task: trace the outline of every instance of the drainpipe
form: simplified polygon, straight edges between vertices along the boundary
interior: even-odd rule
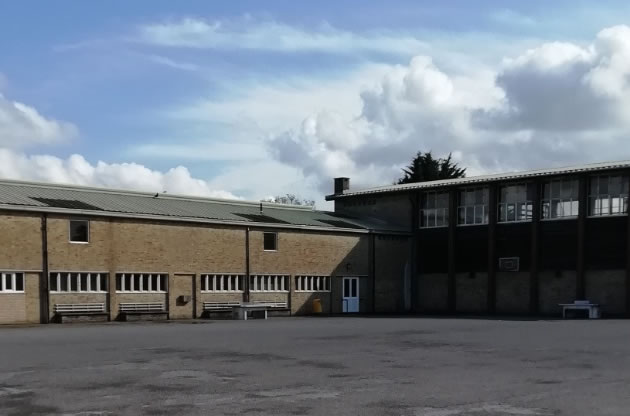
[[[250,302],[250,227],[246,227],[245,232],[245,247],[246,269],[244,287],[244,302]]]
[[[376,236],[372,231],[371,236],[371,262],[372,284],[372,313],[376,313],[376,282],[377,284],[376,277]]]
[[[40,321],[45,324],[49,323],[50,319],[49,304],[50,304],[49,291],[49,268],[48,253],[47,230],[47,214],[42,214],[41,221],[42,254],[42,275],[40,279],[40,288],[39,292],[40,304]]]

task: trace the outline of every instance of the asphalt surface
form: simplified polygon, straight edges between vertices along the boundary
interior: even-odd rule
[[[36,326],[28,328],[0,328],[0,415],[387,415],[462,416],[630,415],[630,321],[520,321],[420,318],[348,318],[277,318],[266,321],[219,321],[199,323],[122,323]]]

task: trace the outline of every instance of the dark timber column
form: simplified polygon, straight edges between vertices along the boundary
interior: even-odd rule
[[[245,269],[246,269],[244,286],[243,297],[243,302],[249,302],[250,300],[250,240],[250,228],[246,226],[245,233]]]
[[[418,272],[418,243],[420,224],[419,220],[420,192],[415,193],[410,195],[411,215],[411,238],[412,238],[410,246],[410,290],[411,310],[414,312],[419,312],[421,307],[419,303],[419,290],[421,277]]]
[[[449,193],[448,231],[448,309],[449,313],[456,313],[456,238],[457,216],[457,189],[452,189]]]
[[[494,314],[496,309],[496,235],[497,213],[498,198],[497,197],[497,185],[493,183],[489,185],[489,199],[488,203],[489,209],[488,232],[488,263],[487,267],[488,271],[487,309],[489,314]]]
[[[50,319],[49,302],[50,302],[49,293],[49,267],[47,229],[47,214],[42,214],[41,221],[42,256],[42,274],[40,277],[40,288],[39,292],[40,308],[40,322],[45,324],[49,323]]]
[[[585,238],[586,220],[588,212],[587,195],[588,175],[580,175],[579,180],[579,209],[577,225],[578,226],[577,239],[577,253],[576,276],[576,299],[581,300],[585,298]]]
[[[530,276],[530,314],[537,314],[539,309],[539,281],[538,277],[539,269],[539,262],[540,250],[539,246],[540,238],[541,197],[542,187],[542,182],[538,179],[533,182],[534,190],[532,219],[531,242],[531,253]]]
[[[626,272],[625,284],[626,288],[626,315],[630,317],[630,194],[629,192],[628,199],[629,208],[626,214],[627,226],[627,236],[626,259],[627,259]],[[627,171],[626,174],[630,175],[630,171]]]

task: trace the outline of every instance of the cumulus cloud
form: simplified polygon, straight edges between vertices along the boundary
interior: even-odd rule
[[[59,183],[156,192],[168,191],[167,193],[233,199],[240,199],[230,192],[213,189],[205,180],[194,178],[186,167],[178,166],[165,172],[150,169],[140,164],[134,163],[114,163],[110,164],[100,161],[95,164],[90,164],[83,156],[76,154],[64,159],[49,155],[30,155],[4,148],[0,148],[0,177],[7,179],[12,179]]]
[[[144,25],[139,28],[138,40],[145,43],[162,46],[213,49],[243,49],[282,52],[291,52],[308,51],[336,53],[356,53],[360,51],[367,51],[391,54],[415,54],[426,45],[414,37],[388,33],[369,33],[363,35],[336,29],[328,25],[324,25],[313,31],[272,21],[260,21],[249,18],[233,20],[221,20],[209,21],[197,18],[186,18],[182,20]]]
[[[21,148],[41,144],[50,144],[59,142],[73,138],[79,133],[77,127],[70,123],[47,118],[42,115],[34,108],[25,104],[7,99],[0,92],[0,146],[15,148]]]
[[[324,111],[306,117],[299,126],[276,136],[270,143],[271,152],[280,161],[300,168],[307,177],[315,178],[321,191],[330,191],[330,177],[349,174],[359,187],[391,182],[400,174],[400,168],[419,150],[431,150],[440,155],[451,153],[473,173],[563,165],[590,161],[629,158],[630,110],[630,27],[618,26],[602,30],[590,46],[556,42],[543,44],[504,61],[497,67],[472,71],[464,75],[450,73],[436,65],[429,56],[417,56],[406,66],[392,67],[375,88],[365,88],[361,93],[362,111],[357,117],[344,117]]]

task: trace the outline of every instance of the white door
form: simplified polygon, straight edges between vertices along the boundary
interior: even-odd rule
[[[342,309],[344,313],[355,313],[359,312],[359,277],[344,277],[343,280],[343,309]]]

